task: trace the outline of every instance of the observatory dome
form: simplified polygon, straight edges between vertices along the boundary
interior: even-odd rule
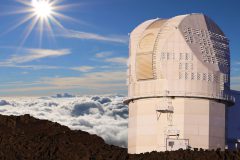
[[[129,100],[139,99],[144,97],[169,96],[202,97],[221,100],[229,103],[233,103],[233,98],[230,93],[230,82],[229,78],[230,68],[230,64],[229,41],[219,27],[209,18],[202,14],[188,14],[174,17],[170,19],[158,19],[149,20],[141,24],[133,30],[130,36],[130,48],[128,77],[129,95]]]
[[[217,24],[213,22],[210,18],[202,14],[190,14],[177,16],[169,19],[155,19],[149,20],[141,24],[130,33],[128,72],[127,80],[128,82],[128,99],[124,102],[129,105],[128,146],[128,153],[138,153],[154,151],[176,150],[180,148],[187,149],[188,147],[197,148],[210,149],[225,148],[225,139],[227,127],[226,122],[226,108],[234,104],[234,98],[231,94],[230,87],[230,60],[229,41]]]

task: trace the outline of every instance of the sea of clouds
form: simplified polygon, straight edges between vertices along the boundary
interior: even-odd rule
[[[37,118],[41,119],[45,119],[62,124],[74,130],[81,130],[86,131],[92,134],[95,134],[101,137],[109,144],[116,145],[122,147],[127,147],[127,137],[128,115],[128,107],[123,104],[124,96],[118,95],[85,96],[75,96],[68,94],[57,94],[56,96],[35,98],[30,97],[14,98],[0,98],[0,114],[5,115],[18,115],[29,114]]]
[[[58,94],[54,96],[48,97],[29,97],[5,98],[7,97],[1,98],[0,96],[0,114],[5,115],[20,115],[29,114],[37,118],[41,119],[45,119],[65,125],[74,130],[81,130],[86,131],[92,134],[95,134],[101,137],[109,144],[116,145],[122,147],[127,147],[127,138],[128,116],[128,106],[123,104],[123,101],[126,97],[119,95],[76,96],[65,93],[66,94]],[[240,91],[235,91],[236,102],[235,106],[229,108],[228,113],[228,137],[231,139],[235,139],[240,136],[239,131],[240,127],[240,123],[235,123],[240,120]]]

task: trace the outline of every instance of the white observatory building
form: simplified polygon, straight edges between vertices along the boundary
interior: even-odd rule
[[[234,104],[234,99],[231,95],[230,86],[230,60],[229,41],[225,36],[221,29],[208,17],[202,14],[189,14],[177,16],[169,19],[157,19],[149,20],[141,24],[132,31],[130,35],[130,45],[128,69],[128,99],[124,102],[129,105],[128,151],[130,153],[139,153],[151,151],[157,151],[176,150],[180,148],[186,149],[187,147],[209,149],[225,148],[226,126],[226,108]]]

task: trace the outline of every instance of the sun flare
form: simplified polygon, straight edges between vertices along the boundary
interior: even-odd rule
[[[48,18],[53,13],[53,9],[54,9],[52,5],[48,2],[50,1],[44,0],[33,0],[32,3],[32,5],[34,9],[35,14],[39,17],[42,18]]]
[[[41,47],[44,33],[46,32],[45,36],[52,38],[54,41],[54,31],[55,29],[59,31],[60,28],[63,32],[65,29],[63,25],[62,26],[61,20],[68,20],[72,21],[72,20],[76,21],[74,19],[65,15],[61,13],[60,12],[65,10],[74,5],[69,4],[64,4],[66,0],[14,0],[20,4],[21,4],[21,8],[18,10],[12,11],[9,13],[14,14],[24,14],[24,15],[20,21],[16,24],[8,29],[5,33],[11,32],[11,31],[16,29],[24,24],[27,24],[27,27],[24,33],[24,34],[20,47],[23,45],[33,31],[34,30],[38,32],[39,38],[39,47]]]

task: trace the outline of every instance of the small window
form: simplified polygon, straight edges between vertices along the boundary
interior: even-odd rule
[[[217,82],[217,75],[214,74],[213,77],[213,81],[216,82]]]
[[[170,53],[167,53],[167,60],[171,59],[170,58]]]
[[[182,60],[183,60],[184,54],[185,53],[180,53],[180,55],[179,59]]]
[[[172,57],[174,61],[175,59],[175,53],[172,53]]]
[[[161,59],[163,59],[164,61],[165,57],[165,53],[163,52],[161,55]]]
[[[174,141],[169,141],[168,143],[168,147],[169,146],[173,148],[174,144]]]
[[[179,79],[183,79],[183,76],[181,72],[179,72]]]
[[[199,35],[200,34],[199,29],[196,29],[196,34]]]
[[[206,73],[203,73],[203,80],[206,81]]]
[[[189,66],[188,67],[188,63],[185,63],[185,70],[188,70]]]
[[[189,79],[188,78],[188,73],[186,71],[185,76],[185,80]]]
[[[228,75],[226,74],[224,74],[224,82],[228,82]]]
[[[208,82],[211,82],[212,80],[212,74],[208,74]]]
[[[182,69],[182,63],[179,63],[179,69]]]
[[[191,76],[191,80],[195,80],[195,73],[192,73]]]
[[[201,74],[199,73],[197,73],[197,80],[200,80],[201,78]]]
[[[190,54],[186,53],[185,58],[187,60],[189,60],[189,55]]]

